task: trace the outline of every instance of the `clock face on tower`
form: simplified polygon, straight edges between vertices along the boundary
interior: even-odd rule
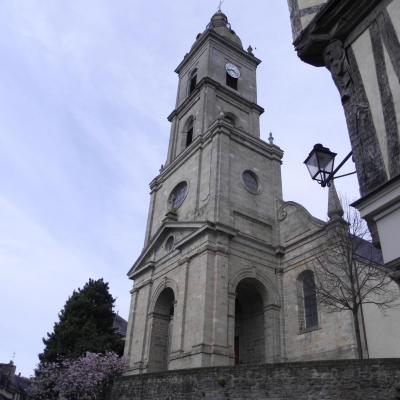
[[[229,75],[234,78],[237,79],[240,77],[240,73],[239,68],[235,65],[231,63],[227,62],[225,66],[226,71],[228,74]]]

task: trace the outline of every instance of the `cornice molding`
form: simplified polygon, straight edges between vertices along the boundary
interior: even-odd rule
[[[315,66],[324,66],[323,53],[327,45],[334,40],[339,40],[344,42],[351,33],[371,12],[374,8],[383,3],[382,0],[330,0],[322,8],[294,42],[294,45],[299,57],[305,62]]]
[[[189,53],[186,54],[184,58],[174,71],[179,74],[182,69],[193,57],[197,52],[197,51],[206,41],[210,39],[214,39],[220,42],[225,46],[229,48],[239,54],[245,58],[251,63],[258,66],[261,62],[261,60],[246,51],[238,45],[231,41],[225,38],[212,30],[207,30],[202,36],[192,47]]]
[[[260,113],[260,115],[264,113],[264,108],[255,103],[251,102],[232,90],[209,77],[203,77],[198,83],[193,93],[189,96],[174,110],[171,113],[167,118],[169,122],[173,122],[171,121],[184,110],[189,107],[189,109],[191,104],[196,102],[201,90],[205,86],[211,86],[218,90],[232,99],[237,101],[243,105],[247,107]]]
[[[150,188],[153,191],[158,190],[160,186],[170,175],[172,173],[182,166],[184,162],[200,149],[207,145],[207,143],[219,134],[224,134],[229,136],[233,140],[240,143],[244,146],[253,150],[261,154],[271,160],[275,160],[281,163],[284,152],[276,145],[272,145],[267,143],[261,139],[255,137],[248,134],[244,131],[238,128],[234,127],[230,124],[222,119],[217,119],[203,135],[198,136],[188,148],[187,148],[168,164],[163,169],[157,177],[152,180]]]
[[[400,187],[400,175],[399,175],[379,186],[369,193],[349,205],[358,209],[363,207],[374,202],[385,194],[393,192]]]

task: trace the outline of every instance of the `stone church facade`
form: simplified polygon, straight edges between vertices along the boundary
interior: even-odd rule
[[[257,103],[256,69],[261,61],[254,56],[251,48],[244,50],[240,39],[231,28],[226,16],[220,10],[212,18],[205,31],[198,35],[190,51],[176,69],[179,79],[176,107],[169,117],[171,132],[166,164],[150,185],[151,195],[144,250],[127,275],[134,281],[125,350],[130,374],[199,367],[281,362],[285,361],[354,358],[356,347],[352,317],[345,313],[327,313],[317,304],[314,288],[313,266],[326,250],[328,233],[343,224],[342,211],[333,186],[330,193],[329,222],[324,222],[313,217],[300,204],[284,201],[282,197],[281,167],[283,152],[271,139],[268,144],[260,139],[259,119],[264,110]]]

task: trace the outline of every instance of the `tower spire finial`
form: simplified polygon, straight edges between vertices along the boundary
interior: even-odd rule
[[[328,202],[328,217],[331,219],[338,218],[342,218],[344,214],[343,208],[339,198],[333,181],[332,181],[330,187],[329,185]]]
[[[219,2],[218,11],[221,11],[222,4],[223,4],[225,0],[220,0]]]

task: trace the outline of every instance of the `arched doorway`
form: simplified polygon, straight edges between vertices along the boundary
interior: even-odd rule
[[[235,359],[235,364],[241,364],[248,363],[257,364],[265,362],[265,327],[264,304],[265,290],[262,285],[256,279],[250,278],[245,278],[237,284],[235,303],[235,337],[234,341]]]
[[[168,369],[168,362],[170,350],[170,346],[172,331],[172,326],[174,311],[174,306],[175,298],[173,290],[170,288],[165,288],[160,294],[156,302],[152,316],[152,324],[149,355],[148,370],[150,372],[164,371]]]

